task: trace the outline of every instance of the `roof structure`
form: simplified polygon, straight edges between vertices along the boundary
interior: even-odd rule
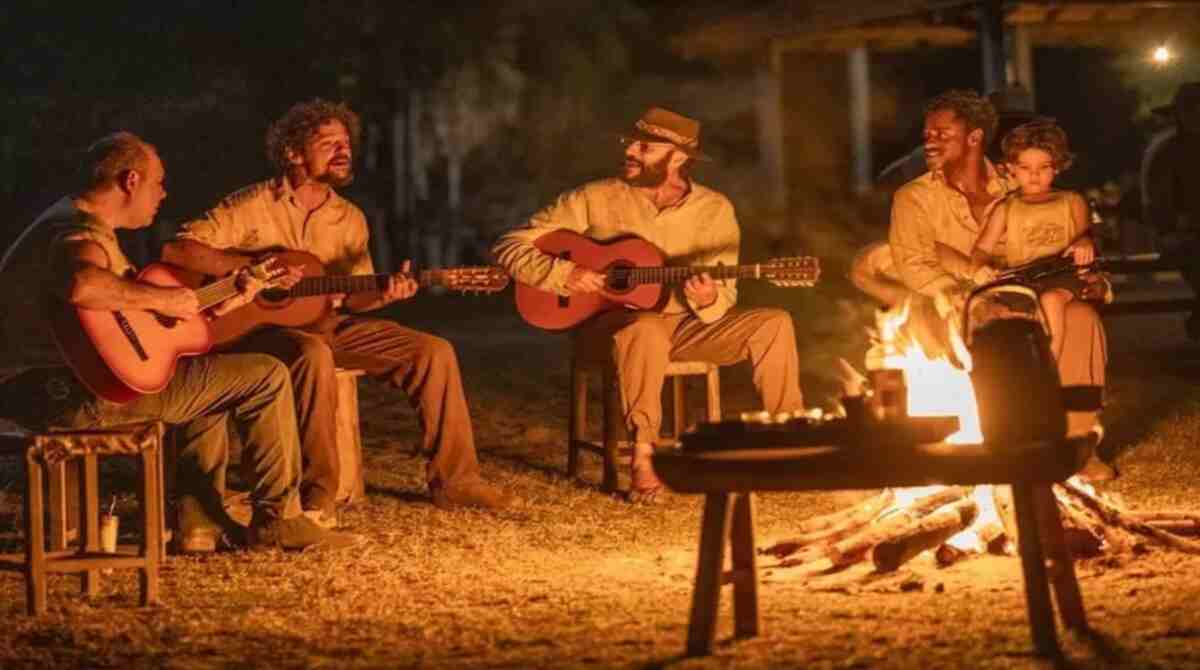
[[[759,50],[767,43],[786,50],[842,51],[865,44],[875,51],[899,51],[921,46],[960,46],[976,41],[980,1],[967,0],[781,0],[754,9],[728,13],[718,19],[694,23],[673,40],[673,47],[685,57],[715,60],[735,60]],[[1200,29],[1200,0],[1009,0],[1001,3],[1005,24],[1028,27],[1034,43],[1103,46],[1144,42],[1148,33]]]

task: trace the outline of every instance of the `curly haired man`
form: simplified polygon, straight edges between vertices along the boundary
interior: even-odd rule
[[[326,527],[337,524],[334,509],[340,468],[335,446],[336,366],[359,367],[405,391],[417,411],[424,432],[423,449],[429,458],[426,475],[434,504],[443,509],[466,506],[498,509],[512,504],[512,497],[481,480],[471,422],[455,351],[447,340],[362,314],[414,296],[418,286],[407,274],[407,261],[382,290],[347,295],[327,319],[302,329],[273,327],[253,333],[236,345],[237,350],[267,353],[278,358],[291,369],[304,462],[301,496],[306,513]],[[222,273],[249,264],[258,254],[274,249],[304,250],[315,255],[332,275],[375,274],[368,248],[368,227],[362,210],[335,192],[353,181],[353,152],[360,134],[360,120],[348,106],[318,99],[296,104],[269,127],[266,137],[267,157],[278,168],[277,176],[232,193],[202,217],[185,224],[178,237],[163,248],[166,261],[206,273]],[[287,283],[298,281],[301,271],[291,268]]]

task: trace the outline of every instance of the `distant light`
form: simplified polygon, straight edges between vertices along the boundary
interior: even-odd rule
[[[1155,48],[1152,53],[1152,59],[1156,64],[1164,65],[1172,60],[1173,55],[1167,46],[1163,45]]]

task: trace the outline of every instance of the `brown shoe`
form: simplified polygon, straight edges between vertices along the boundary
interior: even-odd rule
[[[277,548],[288,550],[301,550],[311,547],[318,547],[326,549],[341,549],[353,546],[361,540],[361,536],[323,529],[307,516],[300,515],[287,519],[265,518],[255,518],[248,530],[247,537],[247,547],[251,550]]]
[[[468,507],[492,510],[500,510],[519,504],[519,499],[480,479],[475,478],[446,485],[437,480],[430,483],[430,489],[433,504],[440,509],[445,510]]]

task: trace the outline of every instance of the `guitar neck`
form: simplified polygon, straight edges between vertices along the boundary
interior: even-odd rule
[[[707,272],[714,280],[727,279],[753,279],[762,277],[762,264],[757,264],[733,266],[674,266],[610,268],[607,272],[615,275],[631,284],[670,284],[681,283],[691,277]]]
[[[200,305],[200,311],[206,310],[238,294],[235,274],[219,280],[194,290]]]
[[[287,292],[293,297],[303,297],[344,293],[349,294],[385,290],[391,274],[372,274],[368,275],[325,275],[303,278]],[[412,276],[421,288],[446,284],[447,271],[440,269],[420,270]]]

